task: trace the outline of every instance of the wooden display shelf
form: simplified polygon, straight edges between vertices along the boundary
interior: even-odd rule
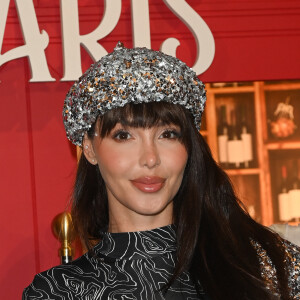
[[[227,174],[231,176],[244,175],[259,175],[261,172],[262,171],[258,168],[250,168],[246,169],[224,169],[224,170]]]
[[[300,149],[300,141],[285,141],[283,142],[270,142],[266,143],[266,148],[269,150],[283,150],[296,149]]]
[[[207,89],[208,90],[215,94],[219,94],[236,93],[253,93],[254,91],[254,86],[246,86],[228,87],[222,87],[218,88],[209,86]]]
[[[249,124],[252,128],[254,151],[257,152],[254,160],[257,167],[246,169],[223,169],[231,178],[236,190],[240,190],[242,196],[250,197],[249,199],[240,199],[247,205],[255,206],[259,215],[258,221],[268,226],[278,221],[277,216],[277,202],[272,193],[272,183],[274,179],[269,172],[272,168],[270,160],[271,154],[277,151],[296,151],[296,157],[299,149],[299,159],[300,157],[300,141],[297,135],[294,140],[276,141],[268,140],[268,119],[270,119],[270,111],[273,112],[275,108],[274,105],[277,101],[283,101],[286,95],[292,94],[294,99],[299,98],[300,82],[278,82],[266,83],[258,80],[251,85],[241,86],[214,87],[210,84],[207,84],[207,91],[206,120],[210,121],[206,123],[205,134],[215,160],[218,161],[218,147],[217,136],[218,116],[217,112],[220,105],[225,103],[229,108],[236,103],[251,101],[250,98],[254,99],[254,111],[248,112],[248,115],[254,114],[253,118],[249,117]],[[295,111],[295,120],[300,121],[299,112]],[[273,105],[272,108],[266,105]],[[226,99],[228,94],[228,102]]]
[[[264,85],[264,91],[276,91],[293,90],[300,90],[300,83],[285,83],[281,84],[272,84]]]

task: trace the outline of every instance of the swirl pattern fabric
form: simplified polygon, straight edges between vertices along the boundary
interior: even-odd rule
[[[167,284],[172,275],[174,269],[176,256],[176,235],[173,225],[168,226],[147,231],[123,233],[104,233],[102,241],[94,248],[95,256],[84,255],[71,263],[55,267],[49,270],[36,275],[31,285],[24,290],[23,300],[44,299],[64,299],[77,300],[81,299],[92,300],[101,299],[110,300],[152,300],[169,299],[176,300],[183,299],[192,300],[199,299],[194,285],[188,273],[183,273],[172,285],[165,294],[163,288]],[[203,294],[203,299],[207,299]]]
[[[198,299],[209,300],[208,296],[202,291],[201,295],[197,296],[195,286],[188,273],[183,273],[172,285],[165,294],[163,288],[167,284],[174,271],[176,255],[176,234],[173,224],[163,227],[147,231],[123,233],[104,233],[101,241],[94,249],[95,255],[91,256],[87,253],[71,263],[52,268],[35,276],[34,281],[23,291],[23,300],[38,300],[42,299],[53,300],[59,299],[64,300],[165,300],[194,300]],[[286,254],[285,263],[289,277],[290,299],[300,300],[300,248],[290,242],[282,240]],[[278,294],[278,281],[275,267],[265,251],[259,243],[251,241],[256,250],[261,268],[261,273],[267,288],[273,292],[274,296]]]

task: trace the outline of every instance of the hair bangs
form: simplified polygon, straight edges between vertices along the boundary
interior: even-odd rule
[[[186,130],[187,124],[187,115],[185,115],[190,113],[182,106],[169,103],[165,102],[153,102],[149,103],[143,103],[137,104],[129,103],[123,107],[116,108],[109,111],[102,117],[100,117],[100,136],[103,137],[107,136],[114,127],[119,123],[125,127],[146,128],[150,128],[156,126],[160,126],[172,124],[179,126],[182,132]]]

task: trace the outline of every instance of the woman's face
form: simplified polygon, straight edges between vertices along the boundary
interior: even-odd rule
[[[146,129],[129,127],[125,129],[119,122],[105,138],[97,136],[92,140],[84,138],[84,152],[88,160],[92,163],[97,164],[106,185],[109,207],[110,231],[132,231],[149,229],[166,225],[172,223],[173,199],[181,184],[188,156],[186,149],[179,139],[181,133],[179,127],[174,125],[158,126]]]

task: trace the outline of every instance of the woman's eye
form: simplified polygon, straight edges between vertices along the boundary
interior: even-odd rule
[[[129,132],[122,130],[120,130],[118,131],[113,134],[113,138],[120,141],[126,140],[130,139],[131,135],[130,136]]]
[[[162,138],[171,139],[178,139],[180,137],[180,133],[178,131],[174,130],[165,130],[160,137]]]

